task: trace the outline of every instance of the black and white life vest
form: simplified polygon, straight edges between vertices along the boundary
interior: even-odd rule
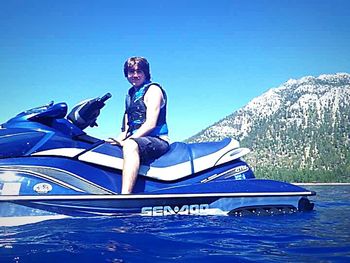
[[[127,114],[128,118],[128,127],[129,125],[128,133],[133,134],[146,120],[146,112],[147,108],[144,102],[144,97],[146,93],[151,85],[155,85],[159,87],[163,94],[164,102],[161,106],[156,126],[151,132],[148,136],[157,136],[168,135],[168,129],[166,121],[166,113],[167,97],[165,92],[159,84],[155,83],[147,82],[142,86],[136,89],[136,91],[134,87],[130,88],[126,97],[125,103],[126,107],[125,113]],[[124,127],[121,129],[124,131]]]

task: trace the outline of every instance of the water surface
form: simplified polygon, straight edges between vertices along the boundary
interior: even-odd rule
[[[350,262],[350,186],[306,186],[307,189],[317,191],[317,196],[312,198],[316,205],[314,211],[307,213],[299,213],[287,215],[252,217],[214,216],[191,216],[145,217],[136,216],[130,217],[83,218],[54,220],[14,227],[0,227],[0,262],[167,262],[171,261],[186,262]]]

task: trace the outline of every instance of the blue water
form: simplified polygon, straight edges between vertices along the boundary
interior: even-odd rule
[[[224,262],[350,262],[350,186],[314,186],[306,188],[317,192],[317,196],[312,199],[316,204],[315,211],[308,213],[299,213],[291,215],[267,216],[258,217],[192,216],[176,216],[152,218],[148,217],[73,219],[54,220],[14,227],[0,227],[0,262],[139,262]]]

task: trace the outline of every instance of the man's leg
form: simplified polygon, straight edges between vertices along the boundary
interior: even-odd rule
[[[123,147],[123,156],[124,160],[123,164],[122,185],[122,189],[121,194],[131,194],[136,181],[140,165],[140,160],[138,144],[134,141],[134,140],[130,139],[125,142],[125,143]]]

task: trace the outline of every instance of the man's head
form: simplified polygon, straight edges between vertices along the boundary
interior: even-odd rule
[[[140,70],[144,73],[146,81],[150,81],[151,77],[150,72],[150,67],[148,62],[145,58],[141,57],[130,57],[124,64],[124,76],[127,78],[129,78],[128,73]]]

